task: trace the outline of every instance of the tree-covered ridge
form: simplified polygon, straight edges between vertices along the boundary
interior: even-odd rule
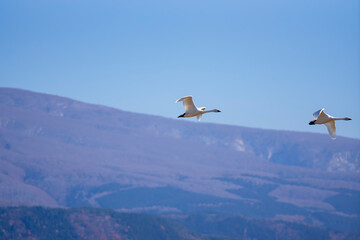
[[[198,235],[194,234],[178,223],[162,218],[145,214],[120,213],[107,209],[82,208],[64,209],[60,209],[37,207],[8,207],[6,208],[0,208],[0,239],[84,239],[114,239],[139,240],[143,239],[154,240],[164,239],[175,240],[200,239],[205,239]]]
[[[315,227],[305,224],[301,224],[292,222],[278,221],[267,219],[262,219],[250,218],[243,216],[237,216],[224,214],[206,213],[196,213],[178,220],[191,230],[195,230],[201,234],[224,236],[236,239],[270,239],[285,240],[289,239],[294,240],[301,240],[305,239],[310,240],[326,239],[339,240],[351,240],[360,239],[360,234],[335,231],[319,227]]]
[[[63,209],[54,209],[39,207],[33,207],[29,208],[25,207],[10,207],[6,208],[0,208],[0,239],[76,239],[78,238],[74,227],[69,220],[69,212]]]
[[[166,218],[142,213],[120,213],[111,209],[93,208],[67,208],[21,207],[1,207],[0,212],[0,239],[34,239],[39,240],[44,239],[83,239],[96,240],[100,239],[123,240],[231,240],[254,239],[276,239],[280,240],[291,239],[331,239],[335,240],[354,239],[360,239],[360,234],[343,233],[301,224],[269,220],[252,219],[241,216],[234,216],[212,213],[202,213],[187,215],[171,215]]]

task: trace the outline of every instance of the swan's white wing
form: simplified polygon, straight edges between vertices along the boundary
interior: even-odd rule
[[[202,117],[202,114],[198,115],[197,116],[197,120],[200,121]]]
[[[331,121],[330,121],[326,123],[325,124],[328,130],[329,134],[330,135],[332,139],[336,139],[336,130],[335,121],[333,120]]]
[[[190,111],[194,109],[197,109],[193,102],[192,97],[193,96],[185,96],[187,97],[183,97],[177,100],[176,102],[184,101],[183,102],[183,104],[186,111]]]
[[[317,120],[319,116],[323,114],[324,112],[323,113],[324,108],[321,109],[313,113],[313,115],[315,119],[316,120]]]

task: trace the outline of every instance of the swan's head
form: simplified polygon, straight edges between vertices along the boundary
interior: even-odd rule
[[[345,117],[345,120],[353,120],[351,118],[347,117]]]
[[[220,110],[216,109],[215,108],[215,112],[222,112]]]
[[[180,118],[184,117],[185,113],[183,114],[178,116],[178,118]]]
[[[310,120],[309,125],[315,125],[316,120],[312,120],[314,121],[311,121]]]

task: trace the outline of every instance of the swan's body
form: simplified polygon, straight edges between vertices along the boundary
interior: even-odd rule
[[[343,118],[336,118],[325,113],[323,108],[314,113],[313,114],[315,120],[309,122],[309,125],[321,124],[325,124],[326,128],[327,127],[329,134],[330,135],[332,139],[336,139],[336,133],[335,120],[350,120],[352,119],[347,117]]]
[[[181,115],[178,116],[178,118],[185,117],[193,117],[197,116],[197,119],[199,122],[203,114],[211,112],[220,112],[220,110],[216,109],[205,111],[206,108],[204,107],[199,108],[195,106],[195,105],[192,99],[192,96],[185,96],[187,97],[183,97],[177,100],[176,103],[182,101],[185,109],[185,113]]]

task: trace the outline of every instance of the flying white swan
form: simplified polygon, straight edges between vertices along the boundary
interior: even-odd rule
[[[199,122],[203,114],[211,112],[220,112],[220,110],[216,109],[205,111],[206,108],[205,107],[197,108],[194,104],[193,99],[192,101],[192,96],[185,96],[187,97],[183,97],[177,100],[176,103],[182,101],[185,109],[185,113],[181,115],[178,116],[178,118],[185,117],[193,117],[197,116],[197,119]]]
[[[325,113],[323,108],[312,114],[314,115],[315,120],[309,122],[309,125],[321,124],[325,124],[332,139],[336,139],[336,133],[335,120],[350,120],[352,119],[348,117],[342,118],[336,118]]]

